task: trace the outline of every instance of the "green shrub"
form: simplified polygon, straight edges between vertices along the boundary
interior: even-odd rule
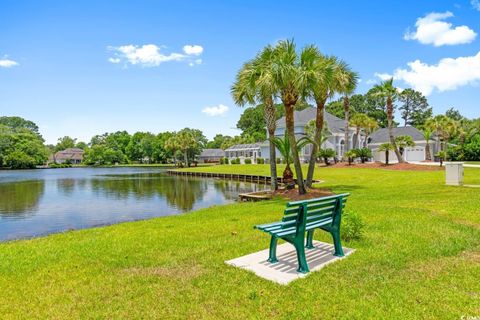
[[[370,149],[366,148],[361,148],[359,149],[355,149],[353,150],[355,153],[357,155],[355,156],[360,158],[362,163],[365,163],[368,159],[372,157],[372,153]]]
[[[231,164],[240,164],[240,158],[237,157],[237,158],[231,160]]]
[[[282,162],[280,158],[277,158],[276,161],[277,164],[281,164]]]
[[[364,222],[358,214],[353,212],[346,211],[342,214],[342,218],[341,235],[342,239],[346,241],[356,240],[362,238],[363,234],[363,230],[365,226]]]
[[[265,163],[265,159],[259,157],[258,159],[257,157],[257,164],[264,164]]]
[[[330,163],[329,160],[330,158],[334,158],[336,154],[335,150],[331,149],[332,148],[328,148],[326,149],[321,149],[319,150],[317,155],[322,158],[324,159],[324,163],[327,165],[331,164]]]
[[[252,162],[253,161],[249,158],[248,158],[244,160],[245,164],[251,164]]]
[[[4,158],[5,165],[13,169],[28,169],[35,168],[36,164],[36,160],[32,157],[22,151],[16,150],[11,153]]]
[[[480,159],[480,136],[478,133],[469,143],[464,146],[464,160],[471,161],[479,161]]]

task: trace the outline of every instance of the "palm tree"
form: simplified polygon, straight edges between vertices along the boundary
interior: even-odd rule
[[[458,122],[448,117],[445,117],[443,132],[444,142],[444,152],[448,154],[447,149],[448,151],[448,144],[452,137],[456,136],[458,132],[459,125]]]
[[[189,130],[183,129],[176,135],[176,139],[178,144],[178,148],[182,151],[184,155],[185,165],[187,167],[189,167],[188,158],[188,150],[197,146],[197,141],[194,136]]]
[[[234,100],[237,105],[242,106],[249,104],[259,103],[263,105],[265,123],[267,127],[269,143],[271,187],[273,191],[278,189],[276,166],[276,153],[273,141],[275,137],[276,123],[276,110],[274,104],[275,88],[271,80],[271,67],[273,51],[272,46],[268,46],[251,61],[244,65],[237,75],[236,80],[232,86],[231,91]]]
[[[283,179],[288,189],[293,181],[293,173],[290,167],[290,165],[293,161],[295,153],[296,155],[306,144],[313,143],[310,139],[306,137],[301,138],[296,144],[296,149],[294,152],[291,147],[291,143],[287,132],[285,132],[283,139],[276,136],[273,140],[274,145],[278,149],[284,160],[286,165],[285,169],[283,173]],[[298,181],[298,175],[297,178]]]
[[[394,148],[391,143],[384,143],[380,145],[378,149],[379,152],[385,152],[385,162],[387,166],[389,163],[389,152],[390,150],[394,150]]]
[[[406,147],[414,147],[415,145],[415,144],[411,136],[405,135],[400,135],[402,136],[397,136],[395,140],[398,147],[399,148],[402,155],[403,157],[403,153]]]
[[[351,165],[353,161],[353,159],[357,157],[357,153],[356,150],[352,150],[354,149],[350,150],[349,150],[344,153],[344,155],[347,159],[348,160],[348,164]]]
[[[335,87],[334,75],[337,71],[338,62],[336,57],[328,57],[321,54],[315,46],[311,48],[313,59],[312,64],[307,66],[308,68],[308,72],[313,75],[308,88],[308,95],[315,101],[316,107],[315,130],[314,129],[313,141],[315,142],[312,146],[307,174],[306,183],[307,187],[311,187],[313,182],[313,177],[318,150],[321,148],[321,139],[324,127],[324,115],[326,100],[335,93]]]
[[[373,118],[369,117],[365,124],[364,128],[365,132],[365,136],[364,147],[367,147],[368,143],[368,139],[371,133],[372,134],[379,126],[377,120]]]
[[[428,119],[425,124],[425,127],[432,131],[434,131],[436,135],[436,145],[437,153],[441,151],[446,151],[449,139],[457,132],[458,126],[456,121],[444,115],[438,115],[433,118]]]
[[[353,142],[353,147],[356,148],[360,148],[359,143],[359,137],[361,129],[366,127],[368,122],[370,118],[365,114],[360,113],[356,113],[349,122],[349,125],[355,127],[355,138]]]
[[[433,118],[428,119],[425,124],[425,127],[433,132],[435,132],[436,136],[435,143],[435,148],[438,153],[440,150],[440,140],[442,135],[443,121],[443,115],[438,115]]]
[[[384,81],[377,85],[372,89],[372,95],[378,97],[382,97],[386,99],[387,118],[388,124],[388,130],[390,142],[392,146],[397,158],[399,163],[403,163],[405,162],[396,144],[395,138],[393,134],[393,120],[394,106],[394,102],[398,94],[397,89],[393,84],[393,77],[391,79]]]
[[[299,194],[305,194],[306,190],[300,161],[294,129],[294,109],[296,104],[299,100],[308,96],[308,89],[315,81],[315,74],[312,70],[317,57],[317,50],[312,46],[304,48],[299,56],[296,51],[296,47],[293,41],[289,40],[282,40],[274,47],[273,58],[271,69],[271,80],[285,108],[286,130],[292,152],[293,162],[297,177],[298,189]]]
[[[178,149],[179,151],[179,145],[176,133],[172,133],[172,136],[168,138],[165,142],[165,144],[164,148],[169,151],[172,152],[174,164],[175,168],[177,166],[176,159],[176,153]]]
[[[426,128],[422,131],[422,133],[426,142],[425,153],[425,157],[427,161],[431,161],[432,159],[430,147],[430,141],[432,137],[432,132],[430,129]]]
[[[348,95],[352,93],[357,86],[358,75],[350,70],[349,66],[344,62],[333,56],[323,56],[317,49],[315,61],[313,65],[312,71],[314,75],[314,80],[310,83],[310,87],[308,88],[309,94],[315,101],[317,109],[315,122],[316,128],[313,148],[311,153],[307,175],[307,186],[311,187],[313,181],[313,177],[315,166],[315,162],[317,155],[317,151],[321,146],[320,141],[323,130],[324,122],[325,102],[336,93],[344,93],[348,101]]]
[[[355,90],[357,86],[358,82],[358,74],[350,70],[350,68],[345,64],[339,66],[338,82],[340,90],[339,90],[343,95],[343,101],[345,120],[345,131],[344,135],[345,147],[345,151],[349,151],[349,139],[350,105],[350,96]]]

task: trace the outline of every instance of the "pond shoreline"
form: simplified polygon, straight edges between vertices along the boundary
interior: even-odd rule
[[[129,167],[99,168],[78,167],[55,170],[18,170],[4,171],[0,180],[0,241],[24,239],[72,230],[103,226],[125,222],[143,220],[162,216],[177,215],[211,206],[232,203],[238,200],[238,194],[266,189],[264,185],[247,182],[189,177],[188,178],[166,174],[166,168],[154,167],[133,168]]]

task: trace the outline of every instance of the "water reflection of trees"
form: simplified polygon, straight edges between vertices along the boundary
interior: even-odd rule
[[[214,183],[215,190],[220,192],[224,195],[225,199],[232,200],[238,199],[238,195],[242,193],[253,192],[265,190],[268,186],[246,182],[235,181],[231,180],[215,180]]]
[[[178,177],[153,174],[139,174],[135,175],[122,175],[117,177],[111,176],[104,178],[90,180],[93,192],[102,193],[108,197],[113,197],[116,199],[122,199],[133,198],[139,200],[151,199],[157,196],[165,198],[168,204],[176,207],[184,211],[191,210],[197,200],[203,197],[208,187],[207,182],[199,179],[189,179],[186,177]]]
[[[75,186],[78,184],[79,180],[73,178],[70,178],[66,179],[59,179],[56,181],[58,190],[66,195],[71,195],[73,194],[75,190]]]
[[[43,180],[36,181],[24,181],[0,184],[0,216],[5,217],[23,218],[23,217],[34,214],[34,210],[38,209],[38,203],[44,193],[45,184]]]

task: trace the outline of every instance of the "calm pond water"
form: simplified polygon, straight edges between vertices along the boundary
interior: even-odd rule
[[[157,168],[70,168],[64,169],[30,170],[20,171],[0,171],[0,241],[37,236],[72,229],[86,228],[95,226],[162,216],[174,215],[218,204],[223,204],[236,201],[239,193],[263,190],[265,186],[256,184],[222,180],[165,175],[165,169]]]

